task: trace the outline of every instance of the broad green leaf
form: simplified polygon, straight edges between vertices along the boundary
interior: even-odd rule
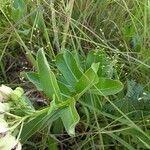
[[[12,17],[14,21],[17,21],[21,19],[26,15],[27,11],[27,7],[24,0],[15,0],[13,1],[12,12]]]
[[[95,62],[96,52],[92,50],[88,53],[86,61],[86,69],[89,69],[91,67],[92,63],[94,63]]]
[[[77,83],[75,87],[77,93],[79,97],[83,94],[90,88],[95,84],[98,83],[98,77],[97,72],[99,67],[99,63],[95,64],[92,64],[91,68],[88,69],[82,76]]]
[[[86,67],[87,69],[90,68],[93,63],[100,63],[100,66],[103,65],[106,60],[106,56],[103,52],[99,51],[95,51],[91,50],[88,54],[87,56],[86,63]]]
[[[55,95],[55,97],[56,103],[60,102],[62,98],[61,95],[59,87],[57,83],[57,82],[56,78],[54,74],[51,70],[49,66],[43,50],[44,49],[40,49],[37,54],[37,58],[38,66],[39,75],[41,86],[46,95],[51,99],[53,99]]]
[[[40,82],[39,75],[38,74],[33,72],[28,72],[30,73],[26,73],[27,77],[36,87],[39,91],[42,91],[41,83]],[[58,81],[59,89],[60,87],[61,94],[64,99],[68,98],[71,94],[71,92],[68,86],[68,84],[67,86],[64,82],[63,84],[63,81]]]
[[[56,58],[56,64],[58,68],[61,72],[68,83],[69,83],[73,88],[80,77],[82,76],[82,73],[78,65],[77,64],[77,63],[72,54],[72,53],[66,50],[65,50],[63,54],[58,54]]]
[[[60,81],[62,83],[72,92],[75,92],[75,89],[69,84],[68,83],[62,74],[60,76],[60,73],[57,77],[58,85]]]
[[[23,127],[20,138],[21,138],[21,143],[25,143],[28,139],[29,138],[34,134],[41,129],[45,129],[44,128],[47,124],[47,122],[50,118],[51,116],[46,114],[48,113],[46,112],[44,113],[43,113],[34,118],[30,121],[27,122]]]
[[[59,89],[60,87],[61,94],[63,98],[64,99],[68,98],[71,94],[71,92],[65,83],[64,83],[60,81],[58,81]]]
[[[31,121],[30,119],[27,123],[24,124],[20,137],[21,139],[21,143],[25,143],[30,137],[38,131],[43,129],[47,126],[52,124],[53,122],[54,121],[60,117],[60,113],[61,115],[66,108],[61,108],[58,110],[54,110],[52,106],[48,109],[49,110],[44,111],[41,113],[37,115],[35,113],[36,117],[34,119],[33,117]]]
[[[13,150],[15,148],[17,150],[21,150],[21,145],[17,139],[12,135],[9,133],[8,132],[4,137],[3,134],[1,138],[0,139],[0,150]]]
[[[42,87],[40,81],[39,75],[36,73],[32,72],[28,72],[27,74],[26,72],[27,77],[29,80],[31,82],[36,86],[37,90],[42,91]]]
[[[90,89],[90,93],[95,94],[106,96],[109,95],[113,95],[119,92],[123,89],[123,85],[120,81],[116,80],[109,79],[105,78],[99,78],[99,82],[94,86]]]
[[[79,122],[80,118],[75,106],[75,101],[72,97],[72,102],[70,104],[61,114],[61,118],[65,128],[67,132],[70,136],[74,136],[75,134],[75,127],[78,122]]]
[[[44,31],[44,24],[45,26],[43,15],[43,10],[41,9],[37,9],[39,10],[35,12],[37,13],[35,13],[31,16],[31,20],[33,23],[34,25],[35,23],[36,28],[38,28],[42,31]]]
[[[93,50],[89,52],[87,56],[86,63],[86,69],[89,69],[91,67],[92,63],[97,63],[101,64],[99,66],[98,72],[97,73],[99,77],[111,78],[113,73],[113,67],[115,60],[111,62],[109,57],[107,57],[107,55],[102,51],[93,51]]]

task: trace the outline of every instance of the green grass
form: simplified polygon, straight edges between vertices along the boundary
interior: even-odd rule
[[[117,94],[110,96],[104,96],[84,94],[82,98],[78,100],[76,107],[80,116],[80,121],[76,127],[76,133],[75,137],[70,137],[63,128],[61,120],[56,120],[51,127],[39,131],[23,145],[23,149],[37,149],[44,150],[45,148],[52,149],[76,149],[109,150],[113,149],[117,150],[122,149],[124,150],[129,149],[150,149],[150,126],[149,121],[150,113],[150,77],[149,79],[150,70],[150,5],[148,0],[69,0],[37,0],[33,1],[27,0],[14,0],[15,3],[9,0],[4,0],[0,2],[0,56],[0,83],[8,85],[13,88],[19,86],[23,87],[35,106],[39,105],[38,99],[47,99],[43,93],[37,91],[30,82],[26,79],[24,75],[26,71],[37,71],[36,52],[43,47],[52,70],[56,74],[59,72],[55,65],[56,55],[59,53],[63,53],[66,49],[73,52],[75,58],[81,66],[84,66],[84,62],[87,57],[87,53],[92,50],[100,50],[108,55],[112,66],[107,71],[114,70],[112,78],[121,80],[124,85],[124,89]],[[41,105],[36,108],[42,109]]]

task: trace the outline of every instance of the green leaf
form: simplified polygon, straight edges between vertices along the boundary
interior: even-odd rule
[[[99,51],[95,51],[91,50],[88,54],[87,56],[86,63],[86,67],[87,69],[90,68],[93,63],[100,63],[100,66],[103,65],[106,60],[106,54],[103,53],[105,52]]]
[[[59,89],[60,87],[61,94],[63,98],[64,99],[68,98],[69,96],[70,98],[71,92],[65,83],[64,83],[60,81],[58,81]]]
[[[99,63],[95,64],[96,63],[92,64],[91,68],[88,69],[82,76],[77,83],[75,87],[77,94],[78,92],[79,97],[83,94],[90,88],[95,84],[98,83],[98,77],[97,72],[99,67]]]
[[[86,63],[86,69],[89,69],[91,67],[92,63],[97,63],[101,64],[99,66],[98,73],[97,73],[99,77],[102,77],[111,78],[113,73],[113,68],[111,67],[113,67],[110,61],[109,57],[107,57],[107,56],[102,50],[100,51],[95,51],[91,50],[88,54],[87,56]]]
[[[26,72],[27,77],[29,80],[31,82],[36,86],[37,90],[42,91],[42,87],[40,81],[39,75],[36,73],[32,72],[28,72],[27,74]]]
[[[45,128],[47,122],[50,118],[50,116],[46,114],[48,113],[46,112],[44,113],[43,113],[34,118],[30,121],[26,123],[23,127],[20,138],[21,138],[21,142],[24,143],[29,139],[27,138],[29,138],[38,131],[42,128],[44,129],[44,126]]]
[[[38,131],[43,129],[47,126],[52,124],[53,122],[54,121],[60,117],[59,113],[60,114],[62,114],[65,109],[66,108],[62,108],[58,110],[55,110],[54,107],[50,106],[48,110],[46,107],[47,110],[39,113],[39,114],[35,112],[35,117],[30,120],[26,123],[24,125],[20,136],[21,140],[21,143],[25,143],[30,137]]]
[[[37,9],[39,10],[35,12],[37,13],[35,13],[31,16],[31,20],[34,25],[35,23],[36,28],[38,28],[42,31],[44,31],[44,24],[45,26],[43,15],[43,9]]]
[[[21,19],[26,15],[27,11],[27,7],[24,1],[25,0],[15,0],[13,1],[12,14],[12,19],[15,21],[17,21]]]
[[[56,78],[54,74],[51,70],[49,66],[43,50],[44,49],[40,49],[37,54],[37,58],[38,66],[39,75],[41,86],[46,95],[51,99],[53,99],[55,96],[56,103],[59,103],[62,99],[60,91]]]
[[[61,113],[61,118],[65,128],[67,132],[70,136],[74,136],[75,134],[75,127],[78,122],[79,122],[80,118],[75,106],[75,101],[72,97],[71,100],[72,101],[68,107]]]
[[[99,78],[99,82],[94,86],[90,89],[90,93],[94,94],[103,95],[101,96],[113,95],[119,92],[123,89],[123,85],[120,81],[116,80],[109,79],[105,78]]]
[[[95,62],[96,52],[92,50],[88,53],[86,61],[86,67],[88,70],[91,66],[93,62],[94,63]]]
[[[82,73],[77,64],[76,59],[75,61],[74,57],[71,52],[70,52],[66,50],[65,50],[63,54],[58,54],[56,58],[56,64],[58,68],[61,72],[68,83],[69,83],[73,88],[80,77],[82,76]]]

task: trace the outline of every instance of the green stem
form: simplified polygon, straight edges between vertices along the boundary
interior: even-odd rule
[[[68,32],[71,20],[72,10],[73,10],[74,2],[76,0],[70,0],[70,1],[66,7],[66,24],[64,25],[64,29],[63,33],[64,33],[63,39],[61,45],[61,50],[63,51],[65,47],[67,36],[67,32]]]

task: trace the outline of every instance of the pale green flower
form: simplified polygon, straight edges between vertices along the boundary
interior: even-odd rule
[[[12,91],[11,95],[11,99],[15,101],[16,101],[20,98],[22,98],[20,97],[24,94],[24,90],[20,87],[18,87],[13,91]]]
[[[0,118],[0,150],[10,150],[14,149],[15,150],[21,150],[21,145],[19,141],[12,135],[11,134],[9,131],[8,125],[6,121],[4,119]]]
[[[11,149],[17,150],[21,150],[21,146],[20,142],[17,141],[15,137],[8,133],[4,136],[5,137],[0,138],[0,150],[13,150]]]
[[[0,101],[0,115],[4,113],[4,112],[8,112],[10,107],[9,108],[9,104],[7,103],[1,103]]]
[[[0,102],[3,102],[3,97],[1,93],[0,94]]]
[[[1,85],[0,88],[0,101],[5,100],[7,100],[10,96],[13,90],[9,87],[4,85]]]
[[[6,121],[2,118],[0,118],[0,135],[1,135],[5,134],[8,130],[8,125]]]
[[[17,150],[21,150],[21,145],[19,141],[17,140],[16,140],[15,136],[13,136],[9,130],[8,124],[5,120],[4,113],[9,111],[10,107],[8,103],[5,103],[4,99],[5,100],[6,100],[10,98],[12,93],[13,93],[13,90],[10,88],[4,85],[1,85],[0,88],[0,150],[13,150],[11,149]],[[23,91],[21,90],[23,89],[18,89],[16,90],[15,90],[14,94],[15,94],[20,97],[21,96]]]

